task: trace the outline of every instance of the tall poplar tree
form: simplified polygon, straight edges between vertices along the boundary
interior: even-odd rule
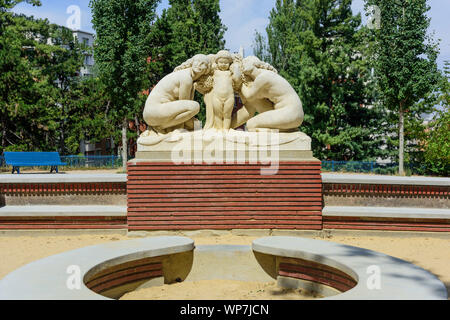
[[[156,17],[155,11],[159,0],[91,0],[90,4],[93,16],[92,22],[97,35],[94,50],[94,54],[101,78],[105,85],[110,101],[114,117],[122,128],[122,146],[123,168],[125,172],[128,155],[127,137],[128,119],[134,119],[136,114],[142,113],[144,102],[143,90],[148,88],[147,62],[150,54],[152,45],[149,39]]]
[[[432,92],[440,77],[436,62],[438,51],[437,45],[427,33],[431,21],[426,15],[430,8],[425,0],[368,0],[366,5],[375,5],[379,7],[381,22],[380,29],[374,31],[376,39],[376,48],[374,58],[375,74],[383,105],[396,115],[398,127],[398,146],[399,174],[404,176],[405,144],[405,114],[411,117],[412,113],[419,115],[424,111],[418,102]]]

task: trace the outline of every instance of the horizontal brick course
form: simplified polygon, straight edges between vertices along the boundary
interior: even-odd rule
[[[253,165],[179,165],[155,163],[146,163],[128,164],[128,230],[174,230],[229,229],[291,229],[318,230],[322,229],[321,212],[322,208],[321,169],[320,162],[282,162],[276,175],[262,175],[261,170],[265,166]]]
[[[0,184],[0,194],[9,195],[29,195],[52,194],[67,194],[80,193],[85,194],[94,193],[126,193],[126,183],[106,183],[61,183],[27,184],[29,183],[21,184]]]
[[[289,258],[282,258],[279,265],[278,275],[298,279],[315,282],[332,287],[342,292],[348,291],[357,284],[356,280],[338,269],[314,262],[301,259]]]

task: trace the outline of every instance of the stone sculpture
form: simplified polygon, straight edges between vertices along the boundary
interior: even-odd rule
[[[197,55],[178,68],[172,73],[163,78],[151,91],[146,103],[144,111],[144,119],[154,132],[159,133],[167,133],[179,128],[193,129],[193,118],[197,115],[200,110],[200,106],[198,102],[194,101],[194,82],[204,75],[210,72],[210,62],[208,57],[204,55]]]
[[[296,130],[302,124],[304,116],[302,105],[299,97],[293,88],[285,79],[281,77],[273,67],[268,64],[261,61],[256,57],[251,56],[244,59],[242,63],[242,73],[251,80],[243,84],[240,91],[240,95],[244,103],[244,107],[238,112],[233,120],[233,127],[238,127],[247,122],[248,131],[256,131],[262,129],[274,129],[282,132]],[[258,116],[254,116],[257,111]]]
[[[236,144],[244,145],[247,151],[252,142],[240,139],[249,137],[251,132],[276,132],[281,134],[275,144],[284,145],[285,150],[310,151],[310,138],[298,130],[303,121],[304,114],[301,101],[294,89],[284,78],[280,76],[275,68],[253,56],[244,58],[240,55],[223,50],[214,55],[197,55],[176,68],[173,72],[161,80],[151,92],[145,105],[144,119],[149,125],[149,130],[143,133],[138,141],[138,152],[171,152],[176,142],[188,151],[193,145],[187,140],[200,139],[194,136],[195,116],[200,112],[200,105],[192,99],[196,90],[203,95],[206,108],[206,122],[202,129],[203,135],[200,143],[202,148],[207,148],[207,144],[220,144],[224,141],[232,141]],[[238,95],[245,106],[233,114],[235,99]],[[247,132],[233,130],[246,124]],[[269,144],[274,142],[263,142],[263,144]]]
[[[236,77],[240,78],[240,74],[236,75],[239,70],[239,65],[235,64],[235,60],[231,54],[227,51],[223,50],[217,53],[213,58],[212,72],[203,86],[203,90],[200,89],[201,85],[198,86],[198,90],[203,91],[207,111],[207,122],[204,129],[212,129],[210,128],[229,130],[231,127],[232,112],[235,104],[235,87]],[[237,65],[237,70],[234,70]]]

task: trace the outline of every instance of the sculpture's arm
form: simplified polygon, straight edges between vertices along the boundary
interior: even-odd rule
[[[239,64],[235,62],[231,65],[230,69],[232,76],[233,86],[234,90],[238,92],[241,89],[243,81],[242,80],[242,75]]]
[[[179,93],[179,100],[193,100],[194,98],[194,91],[193,84],[191,83],[187,83],[182,81],[180,84]]]
[[[247,84],[243,84],[241,88],[241,92],[245,100],[252,100],[256,98],[257,98],[258,93],[265,87],[267,83],[264,77],[258,76],[255,80],[250,86]]]
[[[246,104],[234,114],[232,118],[231,127],[234,129],[239,127],[246,123],[246,122],[254,116],[256,112],[255,108],[250,105]]]

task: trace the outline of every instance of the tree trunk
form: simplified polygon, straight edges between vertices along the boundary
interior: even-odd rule
[[[123,172],[126,172],[127,168],[128,153],[127,128],[128,123],[126,117],[123,121],[122,126],[122,157],[123,161],[122,165],[123,169]]]
[[[138,139],[139,138],[141,133],[140,132],[140,124],[139,120],[137,116],[135,116],[135,123],[137,135]]]
[[[400,177],[405,175],[404,166],[404,113],[403,106],[404,105],[400,104],[399,115],[399,173]]]
[[[400,102],[399,115],[399,175],[401,176],[405,176],[404,165],[404,107],[403,102]],[[403,16],[403,20],[405,20],[405,8],[406,7],[402,6]]]
[[[1,145],[3,152],[6,146],[6,131],[7,133],[6,123],[5,119],[3,119],[2,124],[2,134]]]

